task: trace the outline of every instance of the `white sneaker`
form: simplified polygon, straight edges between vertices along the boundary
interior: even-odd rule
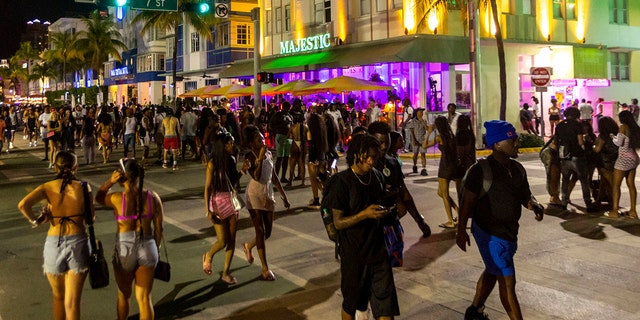
[[[11,141],[9,144],[9,149],[13,149],[14,147],[13,143]]]

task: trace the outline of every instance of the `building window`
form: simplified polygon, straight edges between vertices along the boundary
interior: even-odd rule
[[[314,10],[315,24],[317,25],[325,23],[331,22],[331,1],[321,0],[315,0],[314,6]]]
[[[371,0],[360,0],[360,15],[362,16],[371,14]]]
[[[576,0],[565,0],[565,2],[566,18],[569,20],[576,20]]]
[[[522,0],[523,2],[523,14],[525,15],[536,16],[536,0]]]
[[[276,32],[277,34],[282,33],[282,8],[280,7],[276,7],[275,10],[275,20]]]
[[[611,80],[624,81],[629,81],[629,70],[630,54],[627,52],[610,52],[611,70]]]
[[[197,89],[197,81],[186,81],[184,82],[185,92],[191,91]]]
[[[272,27],[272,12],[271,10],[267,10],[265,11],[266,21],[266,34],[268,35],[272,35],[273,28]]]
[[[165,71],[165,54],[151,53],[147,54],[141,55],[137,57],[136,69],[138,73],[144,72]]]
[[[237,39],[236,44],[241,45],[249,45],[251,44],[250,39],[251,39],[250,35],[251,29],[250,31],[250,26],[246,24],[238,24],[236,28],[236,33]]]
[[[191,33],[191,52],[199,52],[200,50],[200,37],[199,33],[195,32]]]
[[[216,27],[216,48],[221,48],[230,46],[229,45],[229,28],[230,28],[228,23],[224,23],[217,26]]]
[[[285,18],[284,25],[284,30],[288,32],[289,30],[290,32],[291,20],[291,6],[289,5],[285,5],[284,14]]]
[[[393,0],[393,8],[395,9],[399,9],[403,8],[403,1],[401,0]]]
[[[553,16],[555,19],[559,19],[576,20],[576,0],[553,0]]]
[[[615,24],[628,25],[628,0],[609,0],[610,5],[609,16],[609,21],[611,24]]]
[[[387,0],[376,0],[376,11],[379,12],[383,12],[387,10]]]
[[[553,13],[553,18],[559,19],[563,18],[562,11],[562,0],[553,0],[553,7],[552,5]]]

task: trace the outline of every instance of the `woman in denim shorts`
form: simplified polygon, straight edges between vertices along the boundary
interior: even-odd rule
[[[53,169],[57,174],[55,179],[37,187],[19,202],[18,207],[21,212],[29,221],[34,228],[49,221],[49,226],[43,254],[44,258],[43,268],[53,291],[53,309],[54,319],[80,319],[80,303],[83,285],[86,278],[89,262],[89,244],[85,227],[85,214],[84,195],[82,183],[75,178],[73,173],[77,167],[77,159],[73,153],[62,151],[55,156]],[[49,203],[42,208],[40,215],[36,218],[32,207],[44,199]],[[91,207],[91,216],[94,216],[93,207]]]
[[[129,302],[132,292],[132,286],[135,279],[135,291],[140,313],[140,319],[154,319],[153,302],[151,298],[155,267],[159,257],[159,247],[163,234],[163,208],[161,199],[156,192],[143,189],[144,175],[144,168],[134,159],[121,159],[117,170],[113,172],[111,176],[99,189],[96,196],[96,201],[103,205],[114,209],[114,213],[117,223],[117,231],[115,247],[113,258],[114,272],[118,288],[117,311],[118,319],[127,319],[129,310]],[[124,191],[109,192],[114,184],[119,184]]]

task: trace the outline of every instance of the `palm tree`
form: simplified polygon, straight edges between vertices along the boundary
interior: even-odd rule
[[[15,93],[19,89],[20,78],[23,77],[23,73],[20,61],[15,56],[9,59],[9,63],[7,68],[0,68],[0,74],[3,79],[9,80],[9,88],[13,88]]]
[[[54,32],[49,35],[50,43],[52,49],[45,51],[43,56],[47,61],[60,63],[62,66],[62,71],[63,89],[66,90],[67,88],[66,84],[67,68],[68,63],[73,59],[82,59],[81,53],[76,46],[76,42],[78,38],[77,34],[73,33],[69,30],[65,30],[64,32]]]
[[[213,35],[210,27],[215,25],[216,20],[213,13],[199,14],[185,8],[189,5],[196,2],[185,0],[178,0],[178,5],[179,9],[177,12],[159,11],[142,11],[132,20],[132,24],[143,23],[141,33],[147,33],[152,30],[157,29],[163,30],[167,33],[174,31],[172,58],[172,96],[174,100],[174,108],[176,101],[176,80],[177,72],[176,63],[177,59],[178,37],[176,33],[179,25],[187,22],[199,33],[207,40],[212,41]]]
[[[16,52],[14,56],[15,60],[13,61],[18,65],[17,76],[18,78],[22,77],[26,82],[27,99],[30,95],[29,85],[31,78],[31,65],[36,61],[34,60],[39,60],[39,55],[37,51],[33,48],[30,42],[22,42],[19,48]],[[19,67],[22,61],[24,61],[28,64],[26,68],[21,68]]]
[[[109,60],[110,56],[115,58],[118,62],[122,60],[120,50],[124,51],[128,50],[127,46],[122,40],[122,36],[116,28],[115,22],[107,17],[102,17],[98,12],[93,12],[86,18],[81,18],[87,27],[86,31],[80,31],[76,42],[76,46],[84,55],[88,66],[98,73],[98,81],[104,63]]]
[[[500,88],[500,99],[499,118],[502,120],[506,120],[507,85],[506,76],[506,67],[504,45],[499,18],[496,0],[464,0],[460,1],[452,0],[420,0],[416,2],[416,12],[420,13],[418,27],[426,26],[428,18],[432,11],[441,12],[446,11],[449,6],[459,8],[462,12],[463,25],[467,27],[470,20],[469,14],[476,14],[469,12],[466,15],[468,1],[478,1],[481,7],[490,6],[495,27],[495,36],[498,53]],[[474,40],[472,36],[469,41],[475,41]]]
[[[32,80],[40,80],[42,85],[41,88],[41,93],[44,101],[45,90],[44,86],[45,78],[55,79],[58,74],[55,69],[52,63],[44,62],[37,64],[33,67]]]

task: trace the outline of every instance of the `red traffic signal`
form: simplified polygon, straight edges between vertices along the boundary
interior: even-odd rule
[[[259,72],[256,76],[256,81],[260,83],[271,83],[273,80],[273,73],[265,72]]]

